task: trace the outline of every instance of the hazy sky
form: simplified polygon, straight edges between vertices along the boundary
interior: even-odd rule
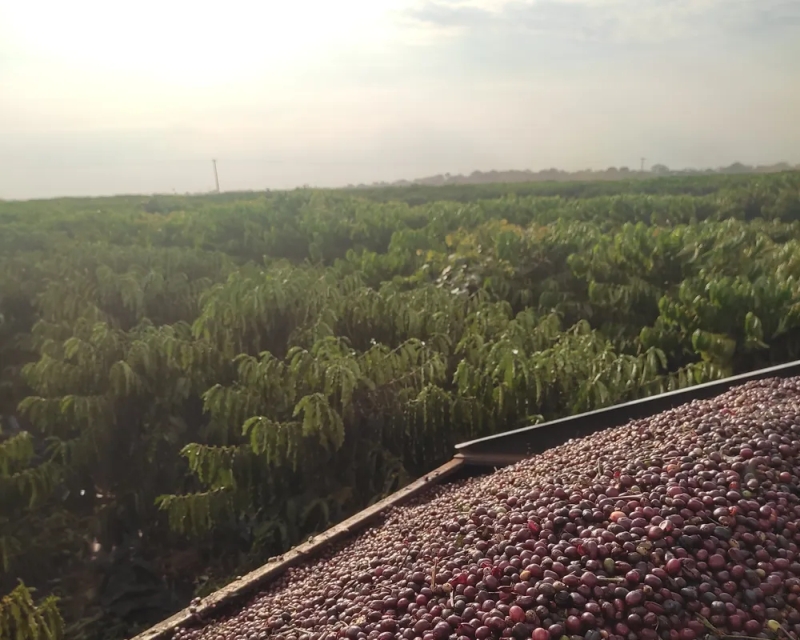
[[[222,189],[337,185],[493,169],[637,167],[640,156],[675,167],[800,161],[800,0],[284,0],[224,0],[0,0],[0,198],[206,190],[214,186],[210,158],[218,158]]]

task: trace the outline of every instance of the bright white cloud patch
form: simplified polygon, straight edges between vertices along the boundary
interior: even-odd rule
[[[1,15],[19,51],[34,57],[57,60],[66,66],[75,66],[189,84],[211,85],[266,69],[279,73],[314,59],[332,48],[345,48],[356,39],[361,47],[373,45],[384,37],[386,7],[371,0],[343,0],[334,3],[315,0],[294,0],[290,2],[256,2],[233,0],[223,3],[197,2],[189,0],[145,0],[113,2],[102,0],[74,0],[70,2],[51,0],[24,0],[6,5]]]

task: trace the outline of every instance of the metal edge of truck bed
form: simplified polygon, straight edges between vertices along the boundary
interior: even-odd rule
[[[750,381],[774,377],[780,378],[800,375],[800,360],[783,364],[651,396],[601,409],[562,418],[540,424],[500,433],[456,445],[456,458],[461,458],[468,464],[486,466],[505,466],[564,443],[569,440],[626,423],[630,420],[647,417],[670,409],[694,400],[708,398],[721,394],[733,387]]]
[[[276,561],[264,565],[229,584],[203,599],[197,607],[184,609],[131,639],[136,640],[162,640],[179,627],[202,623],[203,619],[213,615],[222,609],[255,594],[258,589],[290,568],[316,556],[332,543],[339,542],[366,527],[390,508],[399,505],[432,486],[455,474],[463,466],[463,459],[454,458],[421,478],[318,535],[308,542],[300,544],[285,553]]]

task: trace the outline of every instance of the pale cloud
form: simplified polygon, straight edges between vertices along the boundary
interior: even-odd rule
[[[625,44],[652,44],[703,37],[734,36],[766,30],[793,31],[800,25],[800,3],[796,0],[487,0],[474,2],[454,0],[427,0],[409,7],[405,12],[406,17],[421,26],[459,31],[463,33],[495,31],[542,34],[570,39]]]

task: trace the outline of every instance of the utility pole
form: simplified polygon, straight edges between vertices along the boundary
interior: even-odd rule
[[[644,172],[645,162],[646,158],[642,157],[641,160],[640,171],[643,172]]]
[[[214,170],[215,181],[216,187],[216,193],[220,193],[219,179],[218,178],[217,163],[216,159],[212,159],[213,166]]]

